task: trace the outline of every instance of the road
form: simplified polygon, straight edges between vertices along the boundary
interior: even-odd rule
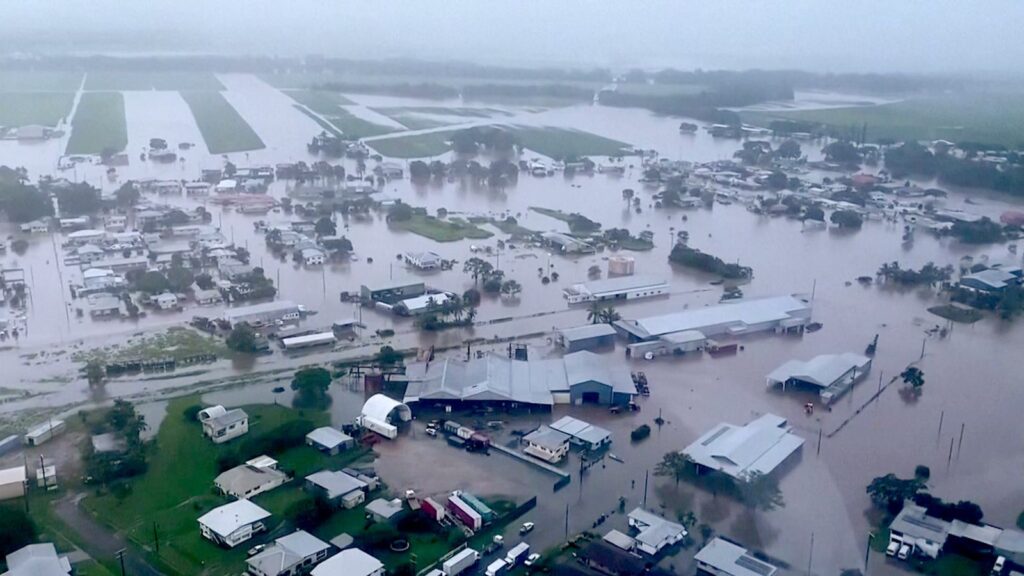
[[[54,511],[79,537],[85,551],[96,560],[105,561],[115,558],[119,550],[126,550],[124,561],[125,574],[133,576],[161,576],[163,573],[153,567],[135,550],[129,545],[128,541],[94,519],[78,505],[85,494],[71,494],[55,502]]]

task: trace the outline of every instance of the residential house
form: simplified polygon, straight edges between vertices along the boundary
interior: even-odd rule
[[[91,317],[102,317],[121,316],[122,304],[121,299],[113,295],[104,293],[97,293],[95,294],[90,294],[86,297],[86,301],[89,313]]]
[[[315,567],[311,572],[311,576],[382,576],[386,574],[384,566],[379,560],[357,548],[351,548],[342,551]]]
[[[202,306],[214,305],[219,304],[222,300],[222,296],[219,290],[215,289],[204,290],[200,289],[193,289],[193,296],[196,303]]]
[[[302,530],[297,530],[291,534],[276,539],[272,545],[245,560],[248,567],[247,572],[252,576],[293,576],[306,573],[314,566],[326,559],[331,549],[331,545]]]
[[[20,224],[20,231],[33,234],[41,234],[49,232],[49,221],[46,219],[40,219]]]
[[[203,428],[203,433],[214,442],[220,444],[248,433],[248,416],[244,410],[240,409],[227,410],[222,405],[216,405],[200,411],[198,416]]]
[[[640,508],[636,508],[628,514],[628,525],[638,532],[634,537],[636,551],[651,555],[657,554],[667,547],[680,542],[687,536],[687,531],[682,525],[669,521],[657,515]]]
[[[715,576],[773,576],[778,573],[779,568],[753,556],[747,549],[723,538],[715,537],[696,554],[695,559],[697,563],[698,573],[705,573]]]
[[[324,252],[317,248],[306,248],[301,251],[301,258],[306,266],[312,266],[323,265],[326,260],[326,256]]]
[[[433,252],[428,251],[426,252],[407,252],[403,254],[403,260],[408,264],[420,270],[431,270],[441,267],[443,260],[441,256]]]
[[[403,504],[400,499],[395,499],[389,500],[382,498],[377,498],[366,505],[365,509],[369,517],[375,522],[388,523],[393,523],[397,521],[404,511]]]
[[[152,297],[152,302],[161,310],[170,310],[176,308],[178,304],[178,297],[174,294],[169,292],[165,292]]]
[[[526,446],[523,451],[527,454],[551,463],[560,462],[568,453],[570,436],[547,426],[541,426],[522,438]]]
[[[277,462],[271,458],[263,456],[252,460],[223,472],[215,478],[214,483],[216,487],[221,493],[241,499],[246,499],[281,486],[289,480],[288,475],[277,469]]]
[[[202,536],[218,544],[231,548],[249,539],[254,535],[266,529],[265,520],[270,517],[270,513],[248,500],[241,499],[213,509],[202,516],[198,520]]]
[[[39,543],[28,545],[7,555],[6,562],[8,570],[2,576],[70,576],[73,572],[70,562],[66,556],[58,555],[53,543]]]
[[[323,470],[305,477],[307,490],[322,497],[330,503],[347,508],[351,508],[365,501],[365,496],[368,489],[367,483],[345,472]]]
[[[647,573],[646,562],[639,557],[621,550],[614,546],[603,541],[593,541],[579,554],[579,558],[582,563],[591,569],[607,576],[640,576]]]
[[[348,434],[329,426],[326,426],[315,429],[306,435],[306,444],[315,448],[329,455],[335,455],[354,446],[356,441]]]

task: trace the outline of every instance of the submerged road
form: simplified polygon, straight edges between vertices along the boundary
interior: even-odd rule
[[[101,561],[116,560],[117,553],[124,549],[124,572],[133,576],[162,576],[162,572],[150,565],[134,547],[124,538],[93,518],[78,505],[85,494],[70,494],[55,503],[54,509],[56,513],[79,537],[85,551],[94,558]]]

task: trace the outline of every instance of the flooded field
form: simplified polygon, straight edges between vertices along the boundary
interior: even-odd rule
[[[625,361],[622,347],[607,353],[648,374],[653,390],[639,413],[617,416],[595,409],[572,409],[571,414],[613,430],[612,452],[622,459],[591,468],[581,483],[572,460],[573,484],[551,493],[550,478],[498,453],[488,457],[494,471],[478,481],[470,477],[481,456],[460,453],[414,429],[396,441],[379,446],[379,470],[391,486],[433,492],[462,487],[520,496],[539,495],[534,542],[548,544],[561,540],[567,505],[571,532],[584,529],[625,495],[628,509],[642,502],[644,477],[668,451],[681,449],[719,421],[741,424],[769,411],[787,418],[806,441],[801,457],[780,477],[786,505],[777,511],[752,513],[731,501],[651,475],[648,504],[674,512],[691,510],[718,530],[800,567],[807,564],[813,542],[812,572],[861,565],[868,530],[866,485],[874,477],[891,472],[908,477],[917,463],[931,467],[931,490],[945,499],[978,501],[992,524],[1010,526],[1024,505],[1020,482],[1024,451],[1019,433],[1007,433],[1024,399],[1013,357],[1024,344],[1024,326],[989,318],[971,325],[953,324],[945,338],[928,332],[946,321],[926,311],[938,301],[932,290],[898,290],[854,281],[892,260],[916,268],[928,262],[956,265],[961,257],[989,255],[995,260],[1014,258],[1005,245],[969,246],[919,233],[913,245],[902,243],[903,225],[869,219],[859,232],[804,228],[800,221],[753,214],[740,203],[684,211],[654,209],[651,189],[643,187],[639,159],[630,157],[624,176],[536,177],[521,173],[516,185],[500,190],[449,182],[417,186],[406,180],[390,181],[380,195],[435,212],[443,207],[451,215],[514,216],[520,226],[539,231],[567,231],[566,223],[529,210],[531,206],[578,212],[608,228],[653,233],[654,250],[633,253],[638,273],[663,277],[672,285],[669,297],[622,303],[616,308],[626,319],[715,304],[722,294],[712,277],[668,266],[667,257],[678,231],[688,231],[691,246],[755,269],[752,281],[741,288],[747,297],[813,293],[813,316],[823,329],[801,336],[765,336],[742,339],[743,349],[734,356]],[[436,243],[411,233],[390,230],[382,211],[364,220],[338,218],[338,228],[355,246],[351,261],[310,268],[271,255],[254,222],[285,223],[294,218],[276,212],[254,217],[183,197],[153,197],[157,201],[190,208],[204,204],[228,240],[251,251],[251,261],[279,286],[279,296],[318,311],[305,324],[326,327],[334,319],[358,315],[366,326],[340,350],[223,361],[167,374],[112,379],[101,392],[89,389],[71,353],[186,322],[192,315],[217,316],[224,307],[187,308],[184,312],[150,312],[142,319],[100,321],[78,316],[66,285],[81,278],[78,267],[63,264],[60,234],[30,236],[26,253],[0,255],[4,266],[25,268],[31,298],[20,339],[2,343],[3,389],[0,422],[24,424],[35,413],[64,411],[121,396],[144,401],[141,409],[154,429],[162,416],[160,397],[206,388],[205,401],[228,404],[291,402],[291,392],[277,393],[297,366],[373,353],[381,345],[376,329],[395,329],[395,347],[457,347],[465,338],[526,338],[534,355],[554,354],[548,336],[552,328],[586,323],[586,308],[567,306],[561,290],[586,279],[591,265],[606,271],[608,253],[568,257],[520,246],[496,249],[504,234],[487,223],[492,239]],[[112,191],[128,178],[196,179],[203,168],[222,166],[222,157],[208,154],[187,106],[175,92],[138,92],[125,95],[130,162],[110,181],[100,165],[81,165],[65,174]],[[524,286],[519,299],[484,296],[474,328],[420,334],[411,321],[339,301],[340,292],[405,276],[420,276],[430,287],[460,293],[474,285],[460,263],[475,255],[486,258]],[[641,110],[578,106],[537,111],[513,109],[495,119],[467,117],[467,125],[495,122],[582,130],[659,152],[669,159],[704,161],[731,158],[740,141],[678,133],[678,119],[659,117]],[[296,108],[291,97],[250,75],[219,75],[224,97],[267,145],[263,149],[225,156],[240,165],[316,160],[304,146],[322,128]],[[765,390],[765,375],[786,360],[827,353],[862,352],[877,334],[880,341],[871,374],[829,409],[805,415],[806,394]],[[63,147],[61,140],[28,145],[2,140],[0,150],[7,164],[25,166],[34,175],[54,172]],[[167,166],[138,160],[139,150],[151,137],[200,144]],[[358,413],[364,395],[356,383],[333,385],[331,413],[334,424],[349,423]],[[927,377],[922,394],[914,399],[900,394],[898,381],[865,407],[871,394],[916,360]],[[460,262],[453,270],[423,274],[407,269],[395,256],[423,249]],[[1014,205],[1001,198],[972,195],[978,202],[968,205],[964,193],[954,190],[943,205],[994,217]],[[362,108],[445,105],[406,99],[347,95]],[[667,421],[644,442],[629,444],[629,430],[660,415]],[[508,418],[503,435],[561,416],[565,407],[551,415]],[[421,469],[451,459],[450,471],[424,479]],[[639,213],[622,198],[624,188],[637,190]],[[543,285],[538,270],[551,266],[560,279]],[[291,184],[278,181],[267,193],[284,198]],[[811,160],[820,158],[819,143],[803,144]],[[961,436],[963,440],[949,457],[950,441]],[[494,249],[490,255],[473,251],[481,245]],[[355,161],[341,161],[352,172]]]

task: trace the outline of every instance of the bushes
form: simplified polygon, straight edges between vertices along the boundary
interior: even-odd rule
[[[721,276],[727,279],[745,279],[752,276],[752,269],[738,264],[728,263],[714,256],[689,247],[683,244],[676,244],[671,251],[669,258],[670,262]]]
[[[316,427],[311,421],[304,419],[298,419],[284,423],[262,435],[247,437],[234,452],[227,451],[218,456],[217,461],[218,472],[227,470],[255,457],[267,454],[276,454],[297,446],[304,444],[306,435]]]

